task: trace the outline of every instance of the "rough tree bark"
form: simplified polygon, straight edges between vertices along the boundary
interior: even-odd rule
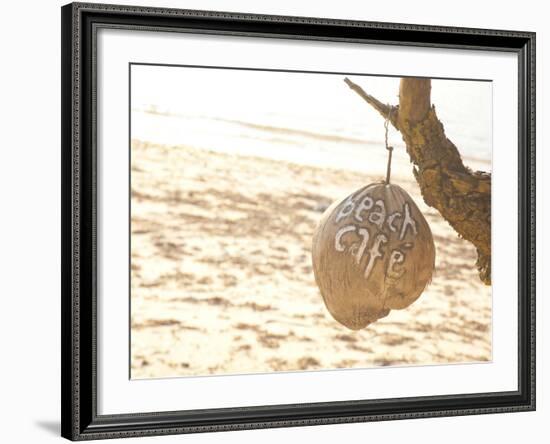
[[[346,78],[347,85],[385,118],[401,133],[413,166],[413,173],[420,187],[424,201],[430,206],[438,210],[461,237],[471,242],[477,249],[478,258],[476,263],[481,281],[490,286],[491,281],[491,175],[484,172],[474,172],[464,165],[456,146],[446,137],[443,125],[437,117],[435,107],[431,105],[431,79],[411,78],[401,78],[400,85],[398,106],[386,105],[367,93],[359,86]]]

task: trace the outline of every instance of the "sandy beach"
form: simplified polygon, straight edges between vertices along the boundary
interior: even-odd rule
[[[436,247],[436,268],[432,282],[419,299],[405,310],[394,310],[386,317],[356,333],[341,325],[330,316],[315,284],[311,264],[311,236],[323,210],[334,201],[381,177],[336,169],[316,167],[257,157],[217,152],[181,145],[162,145],[133,140],[131,169],[131,378],[142,378],[196,375],[253,373],[399,365],[423,365],[491,361],[491,288],[480,283],[475,268],[476,253],[471,244],[461,239],[437,212],[424,204],[409,169],[395,169],[394,181],[409,191],[430,224]]]

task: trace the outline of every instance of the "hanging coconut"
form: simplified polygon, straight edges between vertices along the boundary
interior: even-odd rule
[[[389,162],[387,182],[371,184],[358,190],[342,201],[335,203],[326,210],[313,236],[312,255],[315,279],[328,310],[336,320],[351,329],[358,330],[389,314],[390,310],[406,308],[419,297],[431,279],[435,264],[435,248],[429,225],[408,193],[400,186],[389,183]]]

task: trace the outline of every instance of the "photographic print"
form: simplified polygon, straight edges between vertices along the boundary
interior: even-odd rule
[[[412,78],[351,73],[300,72],[131,63],[130,68],[130,314],[130,374],[132,379],[427,365],[491,362],[492,356],[491,227],[492,82],[481,79]]]
[[[530,32],[156,8],[73,3],[62,8],[61,242],[62,436],[72,440],[113,438],[527,411],[535,410],[535,34]]]

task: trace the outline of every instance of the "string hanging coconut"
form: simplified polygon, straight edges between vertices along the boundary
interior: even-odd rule
[[[392,309],[404,309],[417,300],[431,279],[435,264],[435,249],[432,235],[429,225],[409,194],[400,186],[390,183],[392,151],[394,147],[388,146],[388,126],[391,115],[387,116],[385,124],[385,143],[388,154],[386,180],[368,185],[356,191],[341,201],[333,203],[324,213],[313,235],[312,250],[312,260],[315,279],[327,308],[334,319],[351,329],[358,330],[388,315]]]

